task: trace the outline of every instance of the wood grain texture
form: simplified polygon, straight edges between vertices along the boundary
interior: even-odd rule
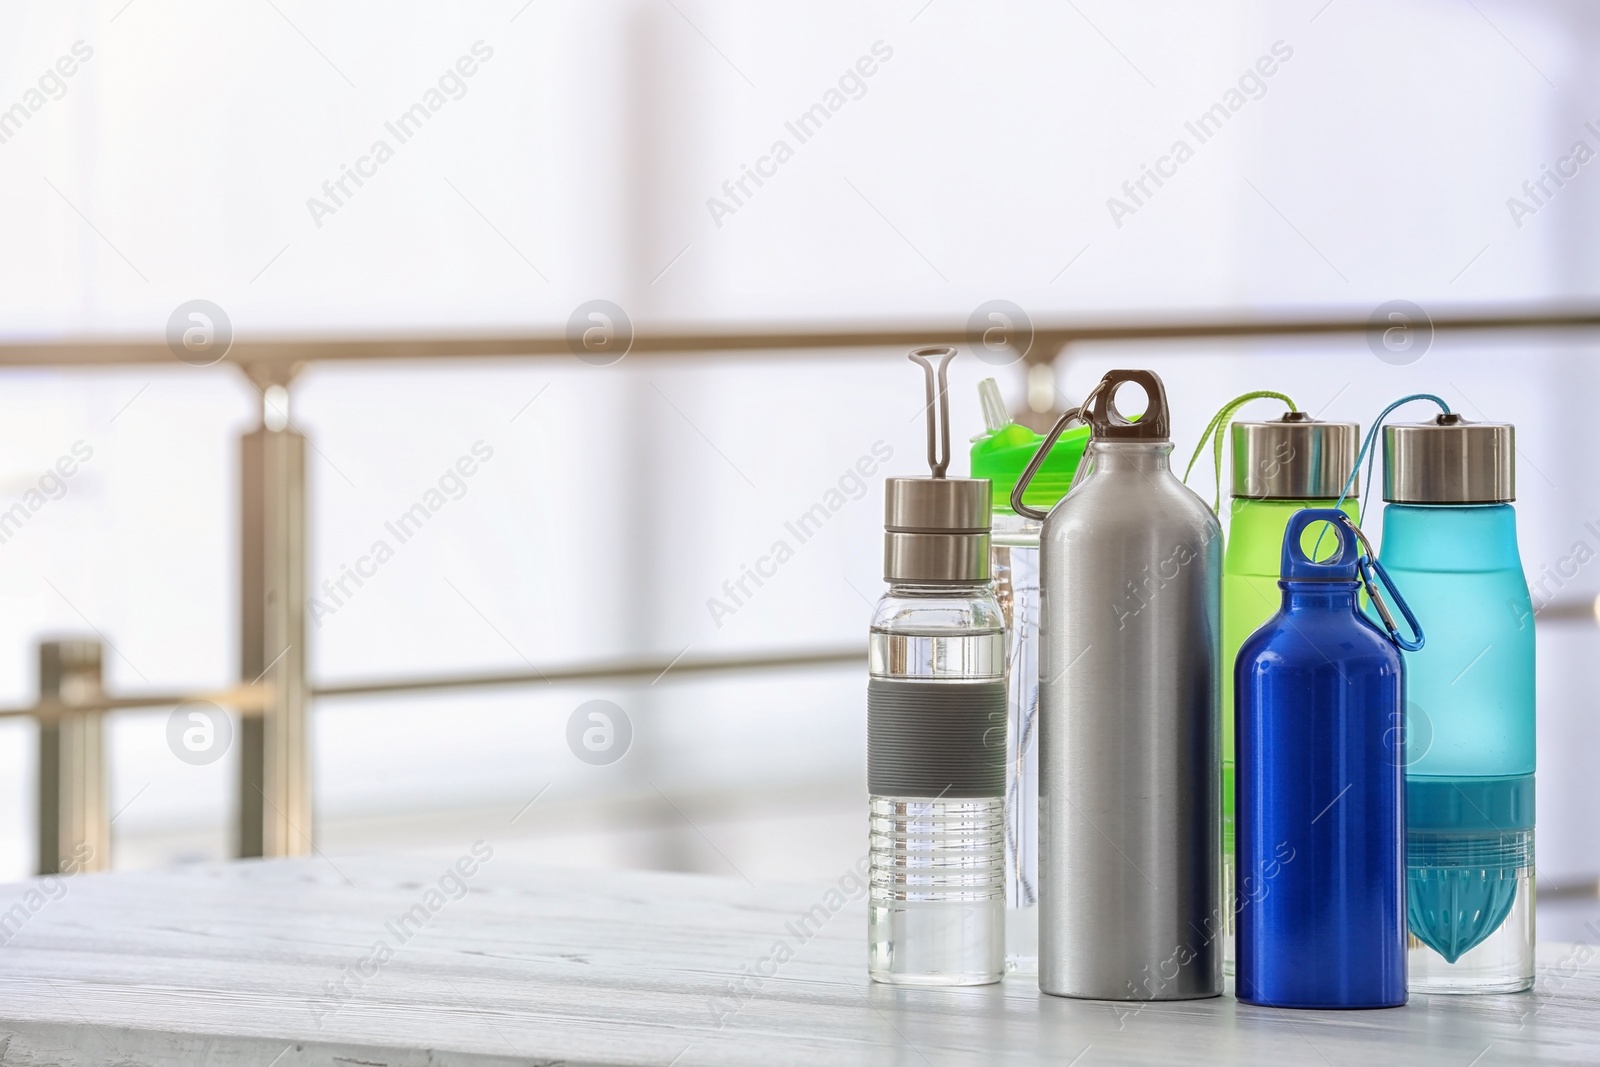
[[[1600,949],[1545,945],[1535,993],[1501,997],[1416,997],[1403,1010],[1313,1013],[1253,1008],[1227,997],[1201,1002],[1119,1005],[1043,998],[1029,978],[973,990],[911,991],[871,985],[864,976],[864,906],[834,885],[752,887],[741,881],[659,873],[562,871],[494,859],[440,891],[458,855],[250,861],[135,874],[84,875],[55,884],[56,900],[33,881],[0,888],[0,1064],[218,1064],[261,1067],[302,1065],[772,1065],[1137,1064],[1433,1064],[1481,1067],[1513,1062],[1600,1064]],[[328,999],[327,987],[373,956],[380,940],[393,952],[344,1002]],[[419,930],[402,940],[394,921],[420,905]]]

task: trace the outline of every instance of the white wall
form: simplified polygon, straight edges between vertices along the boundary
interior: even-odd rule
[[[0,14],[0,109],[19,100],[80,39],[94,54],[0,149],[0,330],[8,337],[160,333],[174,306],[200,296],[225,307],[239,335],[559,328],[582,300],[615,299],[640,323],[931,319],[961,323],[981,301],[1004,297],[1041,319],[1330,307],[1361,315],[1397,296],[1430,308],[1586,297],[1595,287],[1593,166],[1520,221],[1506,201],[1590,132],[1595,16],[1584,5],[1486,3],[1012,4],[997,12],[943,0],[778,9],[721,2],[221,5],[169,0],[35,3]],[[763,362],[630,360],[606,369],[569,361],[310,369],[295,386],[294,421],[313,438],[314,577],[331,578],[477,440],[496,450],[467,491],[314,633],[313,671],[322,680],[858,642],[877,583],[879,488],[850,505],[739,613],[715,626],[705,602],[881,439],[898,474],[920,468],[920,380],[897,352]],[[550,781],[552,802],[698,795],[736,862],[785,876],[848,862],[859,831],[860,709],[850,671],[790,679],[325,703],[318,711],[319,815],[341,847],[388,842],[368,821],[386,813],[516,809]],[[29,700],[37,635],[99,628],[117,645],[107,669],[117,689],[218,685],[235,677],[235,437],[255,421],[254,392],[231,371],[173,366],[114,372],[10,371],[0,377],[0,495],[15,496],[79,439],[96,450],[67,492],[0,548],[0,701]],[[1600,510],[1586,429],[1595,391],[1592,352],[1579,338],[1441,339],[1412,367],[1386,366],[1359,340],[1079,350],[1062,367],[1063,394],[1079,396],[1108,364],[1148,363],[1167,377],[1181,450],[1223,400],[1249,387],[1286,388],[1308,407],[1364,422],[1401,391],[1436,390],[1469,413],[1519,423],[1523,549],[1530,573],[1562,556]],[[1541,873],[1555,881],[1600,870],[1591,782],[1593,630],[1544,630],[1541,672]],[[126,864],[223,853],[232,785],[227,762],[197,771],[170,759],[156,713],[118,717],[114,789]],[[562,747],[567,713],[597,694],[625,704],[641,726],[636,751],[613,769],[580,766]],[[27,867],[32,735],[19,723],[0,731],[0,870]],[[735,827],[726,797],[742,790],[820,813],[786,857]],[[408,144],[383,129],[480,40],[494,53]],[[1280,42],[1276,72],[1204,145],[1184,128]],[[880,42],[874,74],[804,145],[784,129]],[[395,155],[318,226],[306,202],[383,136]],[[1180,137],[1195,155],[1118,226],[1106,203]],[[719,867],[700,837],[679,827],[683,848],[630,853],[574,844],[554,859]],[[720,220],[706,204],[782,137],[794,156]],[[966,359],[953,373],[959,435],[976,431],[975,381],[991,373],[1020,398],[1018,374]],[[1583,572],[1569,591],[1592,595],[1600,582]]]

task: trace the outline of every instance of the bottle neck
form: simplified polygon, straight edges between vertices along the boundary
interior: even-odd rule
[[[1313,610],[1342,612],[1355,612],[1357,608],[1357,596],[1360,587],[1358,581],[1279,581],[1283,593],[1282,606],[1285,611],[1306,611]]]
[[[1131,472],[1153,473],[1170,471],[1170,456],[1174,446],[1170,440],[1147,441],[1092,440],[1086,451],[1085,461],[1092,463],[1092,474]]]
[[[985,580],[976,582],[941,582],[937,583],[904,581],[889,581],[889,595],[897,597],[918,597],[942,599],[958,599],[988,596],[992,591],[992,580]]]
[[[1502,570],[1521,571],[1521,562],[1518,550],[1514,507],[1507,504],[1485,505],[1445,505],[1390,503],[1386,505],[1383,515],[1382,559],[1390,570],[1482,572]]]

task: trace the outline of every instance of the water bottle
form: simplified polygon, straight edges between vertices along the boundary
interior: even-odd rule
[[[1295,511],[1280,538],[1280,608],[1240,647],[1235,668],[1237,754],[1237,998],[1248,1003],[1292,1008],[1380,1008],[1406,1002],[1404,739],[1396,725],[1404,709],[1405,687],[1399,646],[1417,647],[1418,642],[1387,635],[1361,613],[1358,597],[1362,577],[1357,529],[1343,510],[1318,508]],[[1323,540],[1338,550],[1326,558],[1316,552]],[[1414,629],[1416,622],[1397,595],[1396,602]]]
[[[1223,941],[1226,965],[1232,962],[1236,884],[1234,865],[1234,667],[1241,644],[1278,610],[1281,599],[1278,584],[1284,534],[1290,520],[1302,508],[1334,508],[1355,465],[1360,427],[1354,423],[1317,421],[1302,411],[1292,411],[1275,421],[1233,423],[1231,433],[1232,457],[1231,513],[1224,555],[1222,595],[1222,777],[1225,926]],[[1357,515],[1354,499],[1342,505],[1353,520]]]
[[[987,431],[973,440],[970,456],[972,477],[989,479],[992,487],[992,569],[997,597],[1005,623],[1008,688],[1008,741],[1005,790],[1006,970],[1015,973],[1037,973],[1038,947],[1037,870],[1038,752],[1036,737],[1039,677],[1037,664],[1039,615],[1039,521],[1013,511],[1009,497],[1023,470],[1038,451],[1043,436],[1011,420],[994,379],[985,379],[978,388]],[[1048,510],[1067,493],[1089,436],[1087,426],[1063,433],[1028,486],[1024,503]]]
[[[1385,427],[1383,558],[1430,635],[1426,649],[1408,656],[1407,742],[1409,981],[1413,993],[1482,993],[1522,991],[1533,985],[1534,931],[1535,640],[1533,612],[1515,536],[1515,429],[1509,424],[1471,423],[1456,414],[1440,414],[1432,422]]]
[[[984,479],[948,478],[949,416],[945,369],[956,350],[936,347],[910,354],[926,371],[929,478],[887,478],[884,577],[890,588],[875,607],[869,636],[868,773],[870,838],[869,974],[875,981],[905,985],[970,985],[997,982],[1003,976],[1005,931],[1004,848],[1006,725],[1005,635],[1003,619],[990,577],[990,484]],[[936,389],[931,357],[939,357]]]
[[[1171,472],[1168,405],[1160,377],[1146,370],[1108,372],[1081,408],[1065,413],[1041,447],[1041,458],[1070,421],[1086,412],[1092,435],[1073,490],[1046,516],[1022,503],[1032,464],[1012,494],[1013,509],[1041,520],[1042,604],[1040,662],[1040,989],[1049,994],[1107,1000],[1178,1000],[1221,994],[1219,672],[1221,536],[1212,510]],[[1144,390],[1148,407],[1136,421],[1118,412],[1114,393],[1130,383]]]

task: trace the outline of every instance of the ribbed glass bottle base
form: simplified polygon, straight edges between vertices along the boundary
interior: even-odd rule
[[[1004,801],[1002,797],[953,800],[872,796],[870,800],[871,844],[871,880],[869,898],[869,973],[873,980],[892,984],[933,986],[990,984],[1002,979],[1005,957]]]

